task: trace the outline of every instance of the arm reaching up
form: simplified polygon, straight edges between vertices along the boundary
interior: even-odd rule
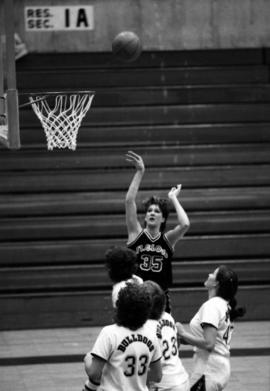
[[[169,193],[168,192],[168,196],[172,203],[175,209],[177,217],[178,223],[175,228],[167,232],[166,235],[169,241],[173,248],[179,239],[184,236],[185,232],[186,233],[190,226],[190,222],[188,217],[185,211],[181,205],[178,199],[181,189],[181,184],[178,184],[177,187],[172,187]]]
[[[132,163],[136,169],[136,171],[131,182],[126,195],[125,202],[126,222],[128,233],[128,243],[133,241],[137,236],[142,229],[142,228],[138,220],[137,213],[136,198],[139,188],[142,179],[145,171],[145,168],[143,160],[141,156],[137,154],[132,151],[128,151],[126,155],[126,161]]]

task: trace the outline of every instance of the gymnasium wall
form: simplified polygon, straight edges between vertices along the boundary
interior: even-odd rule
[[[16,12],[16,30],[26,42],[30,52],[84,52],[107,51],[111,49],[111,41],[116,34],[123,30],[131,30],[137,33],[142,41],[144,50],[171,50],[269,47],[270,37],[270,26],[269,22],[270,10],[270,2],[266,0],[135,0],[63,0],[59,1],[51,0],[14,0]],[[60,18],[66,18],[66,25],[65,30],[59,28]],[[62,10],[57,10],[55,20],[52,15],[52,6],[60,6]],[[81,13],[78,18],[76,9],[69,7],[78,5]],[[75,18],[79,22],[76,26]]]
[[[142,201],[154,193],[165,197],[172,185],[183,183],[180,199],[191,221],[190,230],[177,245],[173,261],[174,284],[171,293],[174,315],[177,320],[189,321],[206,296],[203,279],[220,264],[231,266],[238,273],[240,284],[238,296],[239,304],[248,307],[244,320],[269,320],[270,262],[270,87],[269,79],[270,50],[261,49],[236,50],[162,51],[144,52],[135,63],[109,65],[110,53],[30,54],[17,61],[17,85],[20,92],[69,89],[79,90],[91,88],[97,91],[92,106],[83,120],[79,133],[77,151],[59,150],[47,151],[45,135],[37,118],[29,106],[21,107],[20,114],[21,149],[12,151],[0,146],[0,329],[105,325],[112,320],[111,284],[104,266],[104,252],[112,245],[125,245],[127,236],[125,221],[124,198],[134,170],[125,160],[125,152],[130,149],[142,155],[147,166],[138,197],[138,210],[143,224]],[[173,209],[168,222],[168,229],[177,223]]]
[[[143,155],[147,169],[140,191],[139,203],[152,193],[166,196],[172,184],[183,183],[181,201],[191,220],[191,228],[176,249],[173,265],[174,284],[171,294],[176,319],[188,322],[206,295],[201,280],[220,264],[232,265],[239,275],[240,285],[238,300],[248,308],[245,320],[269,320],[270,261],[270,49],[265,48],[269,41],[269,1],[220,0],[130,1],[30,1],[16,1],[16,30],[27,45],[29,53],[17,61],[16,66],[20,104],[24,92],[94,89],[96,93],[92,107],[84,119],[78,135],[77,151],[63,150],[47,151],[45,136],[40,123],[29,105],[20,108],[20,129],[22,148],[13,152],[0,145],[0,329],[102,325],[111,321],[111,284],[104,266],[104,251],[114,244],[126,245],[126,230],[124,212],[124,197],[133,172],[123,158],[129,148]],[[144,52],[134,64],[111,63],[111,42],[116,33],[126,29],[136,31],[143,41]],[[76,30],[58,29],[65,23],[73,27],[80,12]],[[26,31],[25,6],[29,9],[28,22],[32,29]],[[53,19],[51,7],[60,6]],[[175,224],[176,218],[172,212],[169,224]],[[45,26],[54,26],[54,30],[45,31]]]

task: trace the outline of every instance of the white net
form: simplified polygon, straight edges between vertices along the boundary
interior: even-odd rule
[[[77,144],[77,136],[82,120],[91,106],[92,100],[94,96],[94,92],[89,91],[87,92],[75,92],[71,94],[60,93],[56,93],[53,95],[45,95],[46,93],[42,96],[35,95],[35,97],[30,96],[30,102],[34,111],[42,124],[46,137],[48,150],[52,150],[57,147],[61,149],[68,148],[75,151]],[[54,107],[50,107],[50,101],[54,96]]]

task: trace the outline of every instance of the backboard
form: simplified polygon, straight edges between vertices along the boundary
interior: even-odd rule
[[[0,30],[1,35],[0,44],[0,122],[0,140],[8,149],[20,149],[19,111],[18,104],[18,93],[16,85],[15,51],[14,11],[13,0],[5,0],[2,4],[3,8],[1,13]]]

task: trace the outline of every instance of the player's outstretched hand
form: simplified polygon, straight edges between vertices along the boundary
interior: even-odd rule
[[[138,171],[143,171],[143,173],[145,169],[144,162],[141,156],[132,151],[128,151],[125,156],[126,156],[126,161],[131,162],[135,167]]]
[[[180,184],[179,183],[176,187],[172,187],[168,194],[168,197],[171,199],[175,197],[177,198],[179,196],[181,189],[182,185]]]
[[[183,325],[179,322],[176,322],[177,333],[181,338],[185,333],[185,329]]]
[[[183,326],[180,322],[176,322],[177,334],[177,338],[178,346],[180,349],[180,345],[188,345],[188,343],[185,339],[184,337],[185,331],[184,327]]]

